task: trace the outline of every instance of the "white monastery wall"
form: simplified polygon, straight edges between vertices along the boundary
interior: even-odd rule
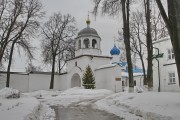
[[[176,66],[177,65],[173,63],[175,63],[175,59],[168,59],[168,49],[171,49],[172,47],[172,46],[171,42],[169,38],[166,38],[159,40],[154,43],[153,46],[157,48],[159,48],[160,53],[164,53],[163,58],[158,58],[159,62],[160,76],[160,90],[163,91],[180,91],[178,77]],[[153,81],[154,91],[158,91],[159,82],[158,69],[158,63],[156,59],[154,59],[153,64]],[[169,80],[169,73],[170,73],[173,72],[175,73],[175,83],[171,84]],[[157,50],[154,49],[154,54],[157,54]]]
[[[122,84],[121,71],[119,67],[120,66],[115,65],[117,66],[111,67],[103,68],[95,70],[95,74],[96,78],[95,76],[96,85],[96,89],[107,89],[112,90],[116,92],[122,91]],[[117,80],[116,82],[116,78],[119,78],[118,82]]]
[[[138,76],[134,76],[134,81],[136,81],[136,86],[140,86],[143,87],[143,81],[144,77],[140,75]]]
[[[13,88],[20,90],[22,92],[27,92],[28,90],[28,86],[29,82],[27,81],[29,81],[28,76],[28,74],[11,74],[10,79],[10,87]],[[1,73],[0,80],[0,89],[4,88],[6,85],[6,74],[5,73]]]
[[[36,73],[31,74],[27,74],[13,73],[10,78],[10,87],[20,90],[22,92],[29,92],[39,90],[49,90],[51,74],[34,74]],[[67,74],[62,74],[64,75],[55,75],[54,78],[54,90],[63,90],[67,89],[68,85],[67,84]],[[1,73],[0,79],[0,89],[5,87],[6,85],[6,75],[5,73]]]
[[[54,89],[59,90],[66,90],[68,88],[67,81],[67,76],[68,78],[67,74],[64,74],[60,75],[56,75],[60,77],[56,79],[55,80],[54,85]]]

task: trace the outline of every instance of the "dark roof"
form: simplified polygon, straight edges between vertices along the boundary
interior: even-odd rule
[[[32,74],[47,74],[47,75],[52,73],[50,72],[46,72],[34,71],[29,72]],[[56,75],[60,75],[67,74],[67,72],[63,73],[59,73],[61,74],[55,72],[54,74]]]
[[[35,71],[31,71],[30,74],[44,74],[48,75],[52,73],[50,72],[43,72]],[[9,72],[12,74],[18,74],[25,75],[29,75],[29,73],[27,72]],[[60,73],[62,74],[56,73],[54,74],[56,75],[60,75],[67,74],[67,72],[63,73]],[[5,73],[6,74],[8,72],[4,71],[0,71],[0,73]]]
[[[82,55],[75,57],[71,59],[65,61],[68,61],[79,58],[84,56],[95,57],[104,58],[108,58],[112,59],[112,57],[108,56],[104,56],[92,55]]]
[[[26,72],[10,72],[10,74],[16,74],[27,75],[30,73]],[[8,72],[6,71],[0,71],[0,73],[2,73],[6,74]]]
[[[98,33],[97,32],[94,28],[87,27],[83,29],[78,33],[78,38],[79,36],[88,35],[92,35],[98,37],[99,37]]]

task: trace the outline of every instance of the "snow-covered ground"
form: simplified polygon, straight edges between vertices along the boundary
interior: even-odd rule
[[[38,97],[41,102],[50,106],[57,106],[59,105],[64,107],[68,107],[70,105],[88,105],[101,99],[114,93],[115,92],[113,92],[109,90],[103,89],[97,90],[87,89],[83,89],[78,87],[74,87],[76,88],[73,88],[66,90],[62,92],[56,91],[55,92],[49,91],[38,91],[30,93],[25,93],[26,95]]]
[[[112,91],[103,89],[99,90],[94,90],[84,89],[76,87],[77,88],[72,88],[67,90],[63,92],[54,92],[39,91],[32,93],[28,94],[33,96],[33,95],[37,97],[40,96],[42,102],[48,105],[56,105],[54,106],[60,105],[66,107],[70,106],[71,105],[83,105],[83,106],[92,104],[93,108],[96,109],[103,110],[109,112],[126,119],[127,120],[179,120],[180,118],[180,93],[160,92],[161,93],[155,92],[130,93],[126,92],[114,93]]]
[[[17,90],[10,88],[5,88],[0,90],[0,120],[54,120],[55,116],[55,115],[54,111],[47,106],[40,103],[36,98],[23,95]],[[17,98],[9,98],[9,96],[20,96]]]
[[[59,106],[58,105],[66,107],[73,105],[76,106],[82,106],[91,105],[95,109],[103,110],[121,117],[127,120],[180,120],[180,93],[159,92],[153,92],[131,93],[124,92],[116,93],[111,92],[113,91],[103,89],[99,90],[94,90],[84,89],[76,87],[77,88],[72,88],[65,91],[45,91],[43,90],[30,93],[25,93],[19,98],[13,99],[9,99],[3,98],[0,94],[0,116],[7,118],[4,120],[9,120],[13,119],[24,120],[22,119],[28,120],[29,115],[34,116],[40,115],[40,120],[53,120],[54,115],[54,111],[48,107],[49,106]],[[36,111],[37,106],[43,105],[39,108],[41,112]],[[34,98],[38,98],[38,100]],[[44,106],[44,104],[48,105]],[[11,114],[11,116],[7,115]],[[16,118],[13,117],[16,116]],[[32,119],[35,120],[37,119]]]
[[[107,111],[115,114],[124,118],[128,120],[132,120],[136,119],[131,115],[133,114],[137,116],[143,117],[143,119],[150,120],[180,120],[180,93],[176,93],[160,92],[161,93],[155,92],[145,92],[141,93],[119,93],[109,96],[104,99],[100,100],[95,103],[94,108],[95,108]]]

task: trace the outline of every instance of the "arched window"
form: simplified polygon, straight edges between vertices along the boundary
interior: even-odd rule
[[[78,49],[82,48],[81,47],[81,40],[79,40],[78,43]]]
[[[93,48],[97,48],[97,42],[94,38],[92,41],[92,46]]]
[[[86,39],[85,38],[84,43],[85,48],[89,48],[89,39]]]

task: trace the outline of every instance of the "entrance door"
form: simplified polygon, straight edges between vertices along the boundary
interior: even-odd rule
[[[79,74],[76,73],[72,76],[71,81],[71,88],[74,87],[81,87],[81,80]]]

